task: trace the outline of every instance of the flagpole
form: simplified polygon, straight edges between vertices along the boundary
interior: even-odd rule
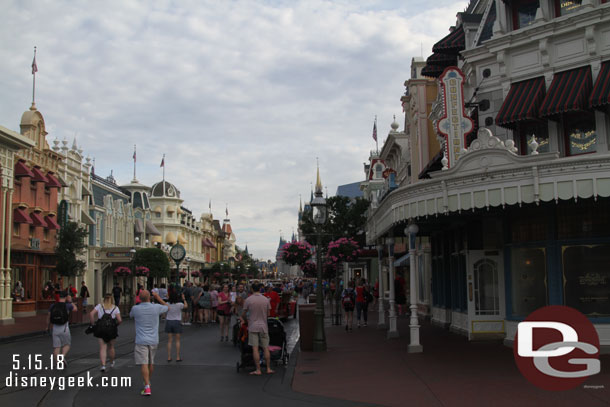
[[[163,154],[163,182],[165,182],[165,161],[164,163],[165,154]]]
[[[376,129],[377,131],[377,115],[375,115],[375,121],[374,125],[375,129],[375,136],[376,146],[377,154],[379,154],[378,143],[378,139]]]
[[[133,157],[134,161],[134,174],[133,179],[136,180],[136,146],[134,143],[134,153]]]
[[[35,73],[37,72],[36,55],[37,48],[35,45],[34,50],[34,58],[32,66],[33,82],[32,102],[32,108],[36,109],[35,108]]]

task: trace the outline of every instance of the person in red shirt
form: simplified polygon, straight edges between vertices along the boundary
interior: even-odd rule
[[[269,298],[271,308],[269,312],[269,317],[270,317],[274,318],[278,316],[278,308],[281,301],[279,294],[273,290],[273,288],[270,284],[266,289],[266,291],[264,295],[265,297]]]

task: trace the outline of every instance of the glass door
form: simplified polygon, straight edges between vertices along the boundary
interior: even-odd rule
[[[481,334],[504,333],[505,303],[504,294],[505,293],[501,251],[470,251],[469,256],[468,285],[468,305],[469,329],[471,334]]]

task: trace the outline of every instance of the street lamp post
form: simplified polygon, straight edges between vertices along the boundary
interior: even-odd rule
[[[187,266],[187,280],[189,281],[191,280],[190,269],[190,262],[191,258],[190,257],[186,257],[185,259]]]
[[[423,352],[423,347],[419,341],[419,324],[417,312],[417,298],[416,285],[415,266],[416,268],[415,259],[415,250],[416,236],[420,228],[416,224],[410,223],[405,230],[405,233],[409,239],[410,276],[410,310],[411,312],[409,328],[410,326],[410,343],[408,346],[408,353],[418,353]]]
[[[326,344],[324,328],[324,316],[322,282],[321,247],[321,243],[322,225],[326,222],[327,212],[326,201],[323,197],[318,171],[318,179],[316,187],[315,197],[311,203],[313,211],[313,221],[316,226],[317,241],[316,242],[316,263],[317,273],[316,296],[316,307],[314,312],[315,320],[315,327],[313,343],[313,351],[326,351]]]

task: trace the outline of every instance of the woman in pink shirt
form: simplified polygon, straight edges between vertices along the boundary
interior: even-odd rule
[[[212,310],[211,308],[211,322],[217,322],[217,315],[218,297],[218,293],[217,288],[219,288],[215,285],[213,285],[212,284],[210,293]]]
[[[227,283],[222,286],[222,291],[218,295],[218,301],[217,312],[220,324],[220,333],[221,337],[220,341],[222,342],[223,340],[228,342],[228,333],[231,317],[231,300],[230,296],[229,287]]]

